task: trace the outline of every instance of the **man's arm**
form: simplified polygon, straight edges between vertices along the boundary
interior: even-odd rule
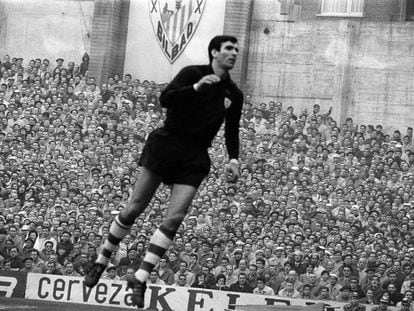
[[[235,103],[232,104],[227,112],[226,116],[225,131],[225,141],[230,160],[225,170],[228,182],[237,182],[239,175],[239,165],[238,161],[239,153],[239,129],[240,123],[241,113],[243,102],[243,95],[240,91],[236,96]]]
[[[185,67],[180,71],[161,94],[160,99],[160,103],[162,107],[167,108],[171,107],[178,103],[182,102],[186,102],[192,98],[196,93],[194,86],[198,80],[198,75],[194,67]]]
[[[160,103],[163,108],[168,108],[176,104],[182,104],[189,103],[194,100],[194,97],[203,92],[208,91],[211,86],[220,82],[221,80],[216,74],[210,74],[204,75],[202,67],[198,66],[190,66],[182,69],[162,93],[160,97]]]

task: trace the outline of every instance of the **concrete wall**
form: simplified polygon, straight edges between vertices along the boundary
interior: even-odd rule
[[[94,0],[75,1],[65,0],[0,0],[0,55],[10,54],[11,57],[18,56],[23,57],[25,63],[33,58],[49,58],[54,66],[56,57],[61,57],[68,61],[72,60],[79,64],[81,60],[82,55],[86,52],[90,53],[91,43],[92,20],[94,8]]]
[[[250,40],[250,34],[253,6],[253,0],[227,0],[226,7],[226,17],[224,23],[224,33],[236,36],[238,39],[239,53],[237,62],[231,73],[232,79],[241,87],[244,89],[248,71],[248,60]]]
[[[271,19],[266,12],[270,12],[268,1],[255,1],[250,41],[248,77],[245,91],[252,94],[256,101],[281,100],[285,106],[293,105],[298,113],[303,108],[310,109],[316,103],[321,104],[322,110],[327,110],[332,104],[335,118],[340,119],[350,116],[360,123],[371,124],[383,123],[388,128],[412,126],[414,122],[414,115],[412,107],[414,103],[414,31],[414,24],[410,23],[372,22],[341,20],[330,20],[289,23]],[[269,28],[269,33],[264,33],[265,28]]]

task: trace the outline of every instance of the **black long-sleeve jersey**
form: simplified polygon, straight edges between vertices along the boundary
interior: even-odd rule
[[[202,77],[214,73],[210,65],[201,65],[197,66],[189,66],[182,69],[176,76],[162,93],[160,99],[161,106],[167,108],[167,117],[165,123],[166,129],[192,140],[196,143],[206,147],[210,146],[212,141],[219,130],[222,123],[225,119],[225,140],[228,153],[230,158],[238,158],[239,154],[239,125],[243,101],[243,95],[241,91],[229,76],[218,83],[211,86],[210,90],[203,92],[196,92],[193,87]],[[225,105],[225,98],[230,99]],[[231,102],[230,106],[227,105]]]

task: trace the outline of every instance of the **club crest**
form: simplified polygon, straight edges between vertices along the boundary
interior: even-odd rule
[[[232,102],[229,98],[225,97],[224,101],[224,105],[225,109],[231,108],[230,107],[232,103]]]
[[[205,4],[207,0],[149,0],[150,16],[156,38],[164,54],[172,65],[186,47],[193,36],[201,19],[204,10]]]

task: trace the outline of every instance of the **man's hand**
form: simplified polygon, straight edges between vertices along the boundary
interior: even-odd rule
[[[237,182],[238,179],[240,175],[239,172],[239,168],[238,161],[234,159],[232,159],[225,167],[225,174],[227,182],[233,183]]]
[[[214,84],[218,83],[221,79],[217,75],[213,74],[211,74],[203,77],[196,83],[193,86],[195,91],[198,92],[203,92],[205,91]]]

